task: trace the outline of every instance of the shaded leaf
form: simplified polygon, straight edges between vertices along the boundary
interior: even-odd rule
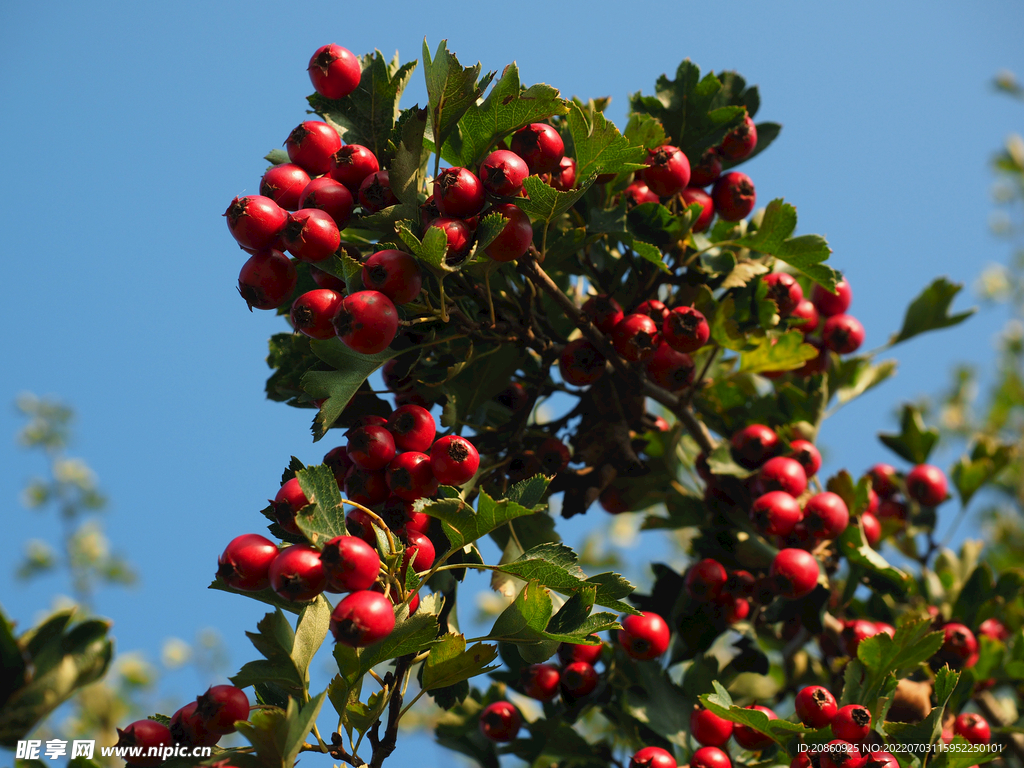
[[[910,462],[916,464],[925,463],[939,439],[939,433],[937,429],[925,427],[922,415],[918,408],[908,404],[903,407],[901,418],[901,434],[890,434],[880,433],[879,438],[881,442],[900,456]]]
[[[945,277],[939,277],[928,286],[908,306],[901,330],[890,339],[891,346],[928,331],[954,326],[964,321],[975,312],[973,308],[959,314],[949,315],[950,306],[957,293],[963,288],[962,284],[951,283]]]

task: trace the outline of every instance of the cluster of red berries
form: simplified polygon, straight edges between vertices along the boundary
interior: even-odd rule
[[[602,655],[604,644],[588,645],[562,643],[558,650],[558,657],[562,663],[561,667],[551,664],[535,664],[527,666],[522,670],[520,684],[524,694],[539,701],[551,701],[560,693],[565,703],[570,703],[589,695],[598,687],[599,675],[595,668]]]
[[[948,498],[948,481],[941,469],[929,464],[917,465],[904,475],[890,465],[881,463],[873,466],[869,471],[872,484],[868,510],[864,517],[866,534],[873,547],[881,537],[881,521],[894,521],[896,525],[905,522],[908,517],[908,499],[926,507],[936,507]],[[874,519],[868,524],[868,515]]]
[[[150,749],[178,745],[201,747],[214,746],[223,736],[236,731],[235,722],[248,720],[250,707],[248,698],[242,690],[230,685],[215,685],[173,714],[168,725],[149,719],[133,722],[123,729],[117,729],[119,747]],[[160,756],[142,756],[130,759],[129,764],[146,768],[153,768],[164,761]]]

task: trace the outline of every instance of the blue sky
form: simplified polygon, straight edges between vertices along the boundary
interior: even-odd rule
[[[762,204],[780,195],[798,207],[801,232],[825,234],[855,291],[852,310],[867,327],[866,349],[878,346],[898,327],[907,302],[935,275],[971,284],[986,263],[1006,258],[1007,247],[987,234],[991,178],[986,162],[1008,133],[1024,126],[1020,105],[993,94],[988,83],[1000,68],[1024,74],[1024,18],[1017,3],[869,2],[852,4],[788,3],[481,3],[399,4],[112,3],[5,8],[0,33],[0,127],[10,172],[0,194],[6,245],[7,360],[0,370],[0,486],[7,524],[0,546],[0,598],[7,613],[27,623],[64,585],[49,579],[25,589],[10,574],[25,539],[45,533],[45,522],[18,507],[18,490],[41,466],[14,445],[16,393],[54,394],[71,402],[79,413],[75,451],[92,465],[113,502],[106,523],[112,541],[140,568],[143,584],[134,594],[111,590],[97,601],[98,612],[113,618],[120,649],[142,649],[154,658],[165,636],[191,637],[198,626],[217,626],[229,643],[235,668],[251,656],[242,632],[263,613],[259,605],[206,590],[217,555],[231,536],[260,528],[259,511],[291,453],[313,462],[334,444],[309,442],[308,415],[264,400],[266,338],[283,327],[272,314],[248,314],[233,287],[243,260],[220,216],[233,195],[256,192],[265,154],[305,118],[306,62],[317,46],[334,41],[360,54],[376,48],[418,60],[424,36],[433,47],[445,36],[462,61],[497,70],[516,59],[524,83],[547,81],[568,96],[614,96],[609,115],[622,126],[627,98],[688,57],[706,70],[736,69],[762,90],[761,118],[785,125],[777,144],[748,166]],[[858,471],[887,457],[873,435],[892,426],[892,409],[901,400],[937,390],[955,360],[987,364],[1002,317],[991,311],[956,329],[899,347],[900,377],[841,412],[822,432],[830,468]],[[186,698],[208,681],[171,679],[167,689]],[[421,69],[417,71],[403,105],[425,101]]]

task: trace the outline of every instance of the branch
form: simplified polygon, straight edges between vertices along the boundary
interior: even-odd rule
[[[369,768],[380,768],[385,760],[392,754],[396,747],[398,731],[398,724],[402,710],[403,695],[402,690],[403,683],[411,665],[412,656],[405,656],[397,659],[394,677],[394,684],[393,693],[389,704],[387,724],[383,738],[377,738],[376,733],[380,723],[380,719],[375,723],[371,732],[371,742],[373,746],[373,752]]]

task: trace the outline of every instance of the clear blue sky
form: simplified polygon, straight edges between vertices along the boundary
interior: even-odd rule
[[[237,533],[260,529],[259,510],[291,453],[312,462],[333,446],[309,442],[309,414],[264,401],[266,338],[283,327],[271,314],[248,314],[234,289],[242,258],[220,215],[234,195],[256,192],[265,154],[305,117],[306,63],[313,50],[326,42],[418,59],[424,35],[433,47],[444,36],[463,61],[495,70],[516,59],[525,83],[548,81],[568,96],[614,96],[610,114],[621,126],[627,97],[689,57],[706,70],[736,69],[762,89],[762,119],[784,123],[773,149],[748,165],[762,203],[782,195],[799,209],[801,232],[825,234],[854,289],[853,311],[867,326],[867,348],[881,344],[899,325],[905,305],[935,275],[971,283],[986,262],[1005,258],[1006,246],[988,235],[990,156],[1010,131],[1024,128],[1020,106],[991,92],[988,81],[1002,67],[1024,74],[1024,15],[1018,2],[880,2],[829,4],[795,1],[782,4],[531,2],[487,6],[481,3],[196,3],[10,4],[0,25],[0,124],[9,180],[1,187],[8,338],[0,379],[0,488],[6,526],[0,545],[0,598],[6,611],[26,623],[62,586],[56,579],[21,588],[10,575],[25,539],[44,533],[43,522],[18,507],[18,491],[40,465],[16,449],[13,398],[23,390],[67,398],[79,411],[75,453],[88,459],[113,502],[106,524],[113,542],[139,566],[144,584],[133,594],[110,590],[98,600],[98,612],[113,618],[120,649],[143,649],[154,659],[165,636],[191,637],[198,626],[217,626],[230,644],[234,669],[253,652],[242,634],[263,612],[257,604],[206,590],[219,551]],[[821,436],[833,470],[847,465],[854,473],[887,456],[874,438],[898,401],[936,390],[954,361],[988,362],[1001,317],[993,313],[898,349],[901,376],[831,420]],[[167,690],[188,699],[207,681],[169,680]],[[425,100],[420,69],[403,105]]]

